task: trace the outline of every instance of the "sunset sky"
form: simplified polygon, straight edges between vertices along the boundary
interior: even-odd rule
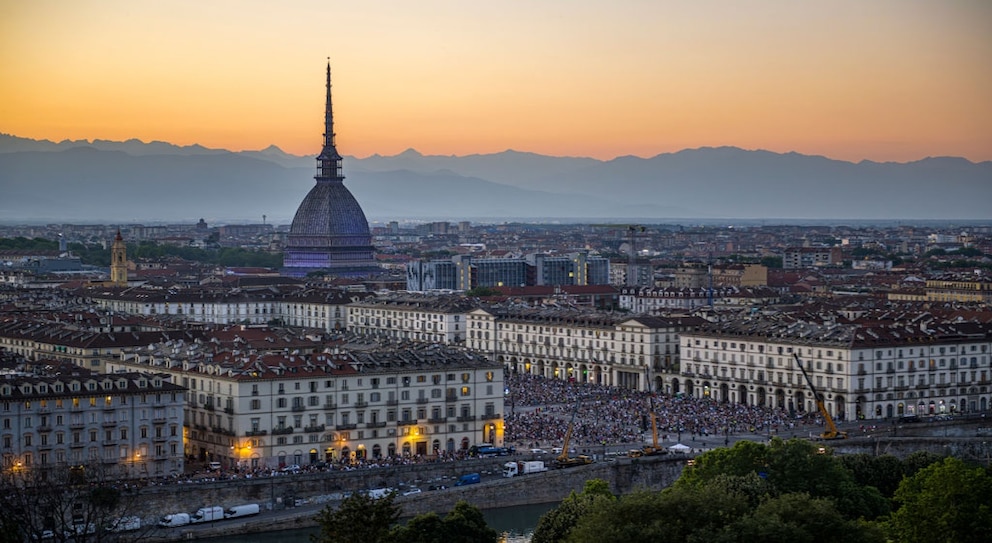
[[[649,156],[689,148],[723,145],[820,155],[847,160],[909,161],[931,156],[962,156],[974,161],[992,160],[992,2],[986,0],[676,1],[651,0],[371,1],[0,0],[0,132],[36,139],[156,140],[238,150],[277,146],[292,154],[316,154],[321,144],[325,59],[331,58],[338,148],[346,156],[391,155],[412,147],[425,154],[463,155],[512,149],[551,155],[608,158],[625,155]]]

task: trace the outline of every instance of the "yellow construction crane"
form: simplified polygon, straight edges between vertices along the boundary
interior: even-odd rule
[[[828,440],[837,439],[844,439],[848,437],[847,433],[838,429],[825,406],[823,396],[815,387],[810,377],[805,370],[797,352],[793,353],[796,363],[800,369],[809,387],[813,393],[817,407],[826,424],[826,430],[820,434],[820,438]]]

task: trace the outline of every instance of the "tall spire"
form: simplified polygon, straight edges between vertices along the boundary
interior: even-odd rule
[[[342,158],[336,150],[335,135],[333,125],[333,113],[331,93],[331,71],[329,59],[326,70],[326,92],[324,141],[322,151],[317,158],[317,174],[314,178],[318,181],[330,182],[332,181],[343,182]]]

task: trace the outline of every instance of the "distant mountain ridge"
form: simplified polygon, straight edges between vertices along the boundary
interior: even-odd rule
[[[992,162],[974,163],[958,157],[929,158],[909,163],[847,162],[818,156],[722,147],[691,149],[644,158],[628,156],[605,161],[578,157],[552,157],[510,150],[493,154],[460,156],[425,156],[411,149],[397,155],[345,159],[346,183],[371,220],[412,219],[435,220],[589,220],[625,218],[641,221],[701,218],[788,219],[939,220],[992,219]],[[315,158],[291,155],[274,146],[258,151],[234,152],[195,145],[181,147],[167,142],[39,141],[0,133],[0,221],[125,222],[189,221],[204,218],[211,222],[257,222],[266,214],[271,222],[289,222],[313,182]]]

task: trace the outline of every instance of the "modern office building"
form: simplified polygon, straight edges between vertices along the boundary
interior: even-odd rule
[[[412,262],[407,264],[407,290],[414,291],[443,290],[469,290],[479,287],[505,287],[587,285],[607,285],[610,281],[610,264],[607,258],[591,256],[586,251],[568,255],[530,254],[523,258],[476,258],[466,255],[455,256],[449,261],[444,260]]]

